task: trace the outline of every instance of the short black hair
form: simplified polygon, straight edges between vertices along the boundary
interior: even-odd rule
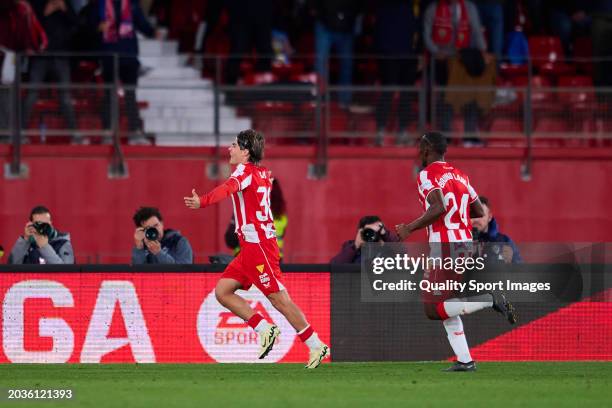
[[[358,229],[365,227],[365,225],[371,224],[381,220],[380,217],[373,215],[369,215],[361,218],[358,225]]]
[[[39,206],[35,206],[31,211],[29,219],[30,219],[31,222],[33,219],[33,215],[40,214],[45,214],[50,213],[49,209],[47,207],[40,205]]]
[[[485,205],[490,208],[489,199],[486,197],[484,196],[480,196],[478,197],[481,203],[481,204]]]
[[[163,221],[161,214],[157,208],[153,207],[140,207],[133,216],[133,220],[136,226],[136,227],[140,227],[143,222],[154,216],[158,218],[159,221]]]
[[[431,131],[433,132],[428,132],[423,135],[421,140],[425,142],[430,145],[435,152],[441,155],[445,155],[447,148],[447,142],[446,137],[439,132]]]
[[[252,129],[248,129],[240,132],[237,136],[237,143],[240,149],[244,149],[248,150],[249,154],[249,161],[253,163],[259,163],[263,158],[265,143],[264,137],[262,133]]]

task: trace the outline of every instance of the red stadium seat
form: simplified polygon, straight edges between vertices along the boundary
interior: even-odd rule
[[[290,79],[303,73],[304,71],[304,64],[300,62],[289,63],[287,64],[279,62],[274,62],[272,65],[272,72],[277,78],[284,79]]]
[[[536,75],[531,77],[531,103],[534,110],[542,111],[559,110],[559,108],[555,103],[555,95],[552,89],[551,81],[547,77]],[[517,77],[512,79],[513,84],[518,87],[527,87],[529,83],[529,77]],[[516,90],[521,104],[523,100],[523,90]]]
[[[279,79],[271,72],[255,72],[250,74],[239,80],[239,84],[246,85],[256,85],[267,84],[272,83],[277,81]]]
[[[559,78],[558,86],[567,89],[559,92],[559,100],[564,103],[567,104],[569,109],[578,110],[592,109],[595,101],[595,95],[592,78],[585,76],[567,76]],[[578,88],[573,90],[569,88]]]
[[[511,78],[519,76],[524,76],[528,74],[528,68],[527,64],[519,64],[521,65],[514,64],[510,64],[505,62],[501,63],[499,68],[501,76],[505,78]]]
[[[573,48],[574,56],[576,59],[576,65],[577,71],[581,74],[593,77],[593,72],[594,72],[592,59],[593,57],[593,47],[592,38],[583,36],[578,38],[574,41]]]
[[[529,51],[533,62],[533,66],[537,69],[540,74],[555,77],[563,75],[572,75],[575,71],[575,67],[566,63],[562,46],[560,39],[554,36],[535,36],[528,39]]]
[[[528,40],[530,55],[533,61],[533,64],[538,67],[546,63],[552,62],[550,63],[561,62],[564,58],[564,54],[561,42],[559,38],[554,36],[531,36]]]
[[[319,77],[317,73],[315,72],[309,72],[307,73],[303,73],[295,74],[291,76],[290,80],[308,83],[317,84],[319,83]]]

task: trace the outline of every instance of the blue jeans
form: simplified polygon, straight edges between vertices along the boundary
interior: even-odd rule
[[[328,65],[328,61],[331,48],[335,48],[340,58],[339,86],[350,86],[352,82],[352,65],[353,43],[353,35],[350,31],[349,33],[331,31],[318,21],[315,26],[316,71],[324,83],[328,83],[329,79]],[[351,92],[347,91],[340,91],[338,97],[340,104],[347,105],[351,102],[352,97]]]
[[[502,4],[485,4],[479,3],[477,6],[482,24],[486,28],[489,39],[489,51],[493,53],[499,63],[503,54],[504,38],[504,14]]]

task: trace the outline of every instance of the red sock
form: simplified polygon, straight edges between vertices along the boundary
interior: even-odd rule
[[[250,327],[254,329],[255,329],[258,324],[264,319],[259,313],[255,313],[247,322]]]
[[[300,333],[298,333],[298,337],[304,342],[313,335],[314,331],[312,327],[310,325]]]

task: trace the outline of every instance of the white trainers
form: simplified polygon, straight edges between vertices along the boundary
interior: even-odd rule
[[[318,348],[310,351],[310,357],[308,363],[305,368],[309,369],[313,369],[318,367],[325,358],[331,357],[330,349],[327,345],[323,344]]]
[[[264,359],[273,348],[275,341],[280,334],[279,328],[275,325],[271,325],[264,333],[260,334],[260,342],[261,346],[259,355],[258,359]]]

